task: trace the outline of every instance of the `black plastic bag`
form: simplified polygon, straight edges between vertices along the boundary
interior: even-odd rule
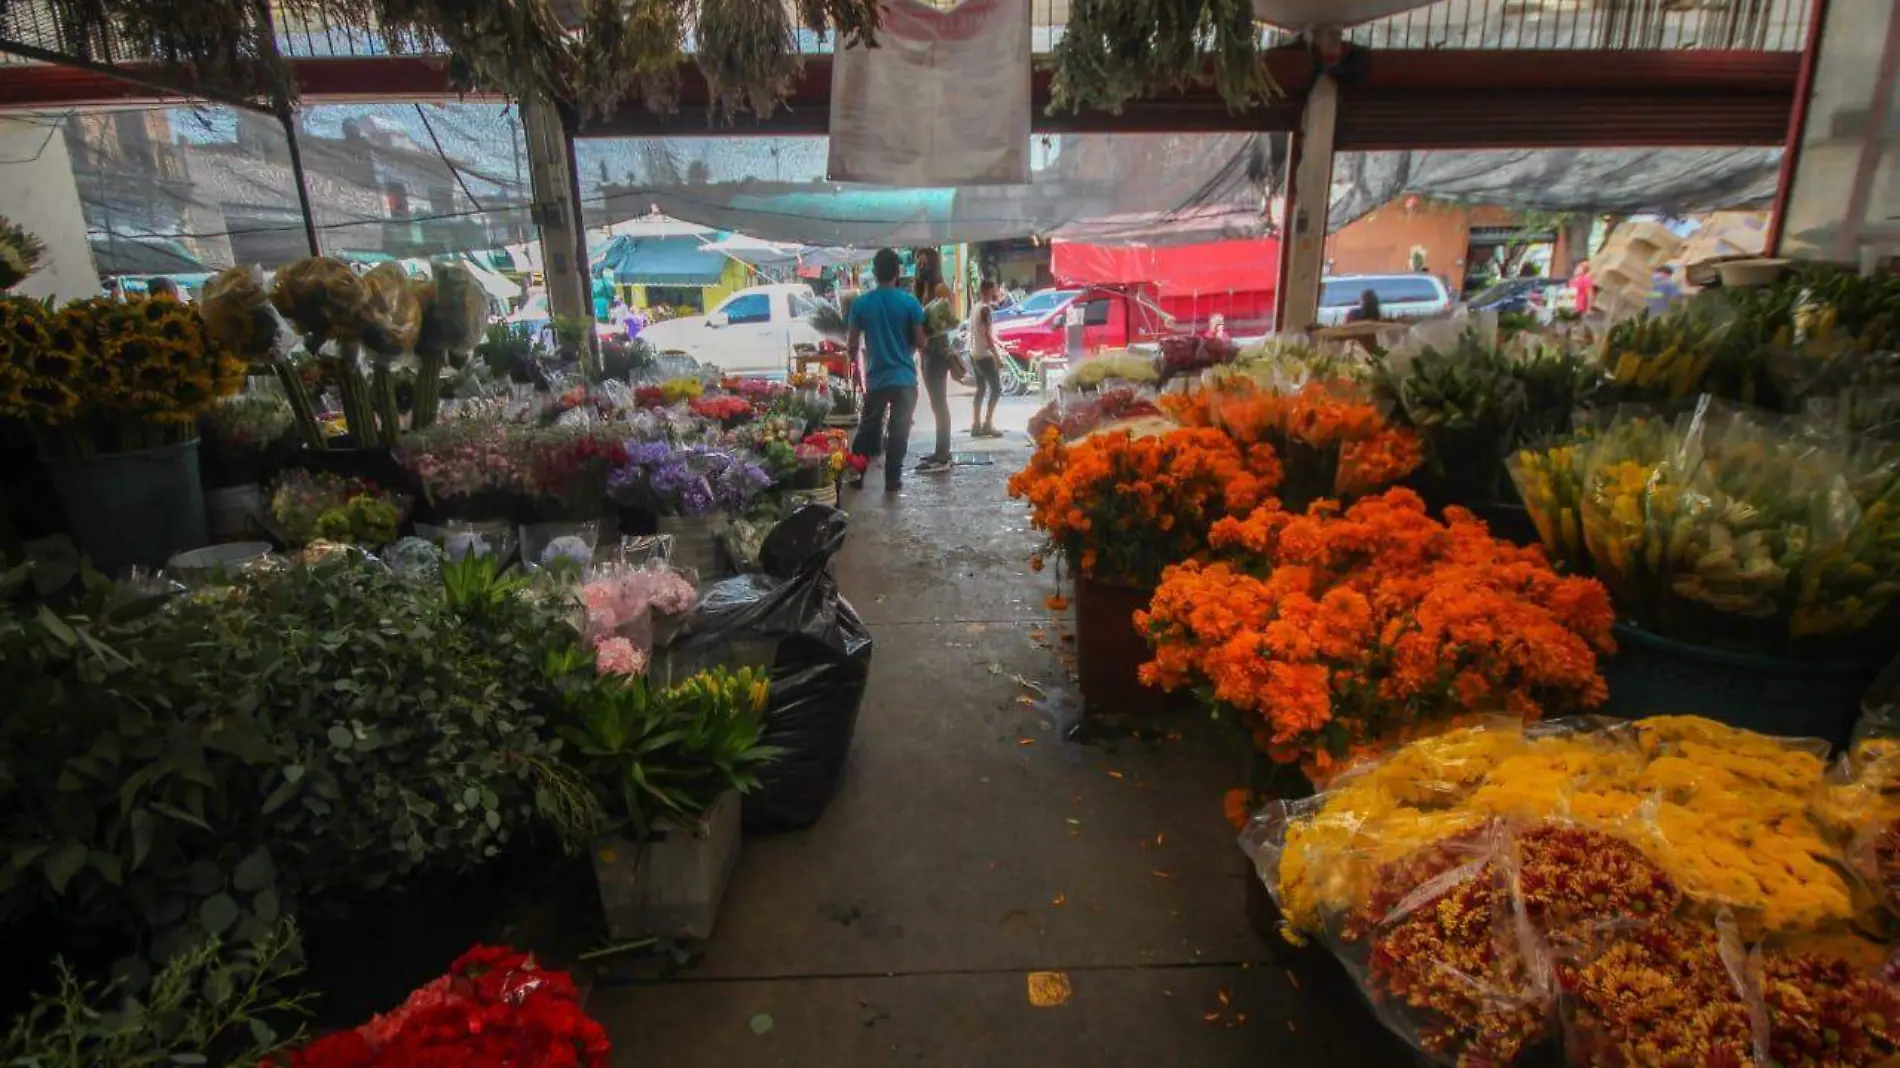
[[[829,506],[809,505],[797,509],[765,538],[759,558],[765,573],[736,576],[705,588],[697,609],[668,646],[668,654],[688,660],[715,660],[723,648],[775,645],[763,742],[783,751],[776,761],[762,769],[760,788],[744,798],[744,821],[749,828],[778,830],[808,827],[817,821],[833,797],[850,749],[869,674],[873,642],[861,618],[839,592],[831,560],[845,543],[847,517]]]

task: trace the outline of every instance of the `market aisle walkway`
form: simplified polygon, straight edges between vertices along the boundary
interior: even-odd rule
[[[1043,599],[1053,584],[1025,567],[1033,537],[1003,484],[1027,454],[1022,437],[982,446],[996,462],[911,481],[896,499],[873,488],[846,500],[854,522],[840,581],[877,640],[872,678],[842,792],[819,825],[804,833],[748,838],[711,947],[696,967],[670,979],[597,986],[588,1005],[624,1050],[617,1064],[678,1068],[847,1068],[893,1064],[956,1068],[1074,1065],[1215,1066],[1404,1064],[1362,1008],[1327,1005],[1263,958],[1243,913],[1242,859],[1220,814],[1222,792],[1236,781],[1239,762],[1199,717],[1184,717],[1177,740],[1064,742],[1072,686],[1051,647],[1060,641]],[[1074,993],[1062,1007],[1034,1008],[1027,995],[1029,972],[1064,971]],[[1025,680],[1057,696],[1038,704]]]

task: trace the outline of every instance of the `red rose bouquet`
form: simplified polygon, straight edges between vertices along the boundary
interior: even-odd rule
[[[531,957],[508,948],[476,946],[458,959],[444,976],[414,991],[401,1007],[354,1030],[329,1035],[292,1053],[287,1068],[582,1068],[608,1068],[610,1047],[604,1028],[581,1011],[577,990],[566,972],[540,970]]]

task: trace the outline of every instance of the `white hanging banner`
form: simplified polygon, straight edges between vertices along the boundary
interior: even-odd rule
[[[884,0],[876,48],[850,47],[835,54],[832,76],[828,176],[832,181],[923,187],[1028,183],[1029,177],[1032,36],[1030,0],[967,0],[943,12],[916,0]]]

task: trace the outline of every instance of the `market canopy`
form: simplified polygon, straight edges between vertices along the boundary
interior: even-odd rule
[[[1061,240],[1051,243],[1051,273],[1062,284],[1152,283],[1160,292],[1171,294],[1200,294],[1269,291],[1277,288],[1280,242],[1274,237],[1187,245],[1111,247]]]
[[[696,237],[686,236],[639,239],[619,234],[613,238],[594,262],[594,270],[611,270],[616,281],[623,284],[677,286],[710,286],[719,283],[729,260],[719,252],[707,250],[705,244]]]
[[[90,239],[95,267],[100,276],[204,274],[208,272],[207,266],[186,252],[175,240],[131,240],[106,236]]]

